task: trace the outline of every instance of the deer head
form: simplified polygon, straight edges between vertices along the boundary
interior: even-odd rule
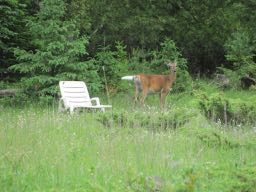
[[[176,73],[176,69],[177,63],[176,61],[172,62],[169,61],[167,64],[168,67],[170,68],[171,72]]]

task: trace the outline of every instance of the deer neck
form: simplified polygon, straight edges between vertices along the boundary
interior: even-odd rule
[[[175,81],[176,77],[176,72],[175,72],[171,70],[170,69],[170,74],[169,75],[172,81]]]

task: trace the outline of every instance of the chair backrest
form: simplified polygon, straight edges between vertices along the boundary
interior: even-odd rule
[[[92,105],[89,94],[86,84],[82,81],[60,81],[59,84],[61,95],[63,99],[65,107],[81,107],[92,106]]]

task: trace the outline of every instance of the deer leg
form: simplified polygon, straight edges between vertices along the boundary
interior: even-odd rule
[[[161,105],[162,107],[162,90],[159,94],[160,107]]]
[[[168,94],[168,92],[163,90],[162,92],[161,90],[161,98],[160,99],[161,107],[164,107],[167,94]]]
[[[139,89],[135,84],[135,93],[134,100],[134,104],[135,106],[138,100],[139,93]]]
[[[147,96],[148,92],[148,90],[144,89],[142,93],[141,100],[141,105],[144,106],[144,102]]]

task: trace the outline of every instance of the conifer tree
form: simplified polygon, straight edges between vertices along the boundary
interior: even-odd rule
[[[19,72],[25,75],[23,79],[23,83],[31,95],[55,95],[58,91],[57,86],[59,80],[84,80],[88,77],[92,81],[97,80],[97,74],[91,61],[81,61],[81,56],[87,55],[86,48],[88,44],[88,38],[85,36],[80,36],[79,31],[76,27],[75,21],[66,19],[65,17],[66,5],[63,0],[44,0],[40,5],[40,9],[33,20],[32,18],[28,23],[29,29],[32,36],[32,43],[35,45],[36,49],[32,51],[28,51],[21,49],[16,49],[15,53],[20,63],[11,67],[11,69]]]
[[[9,81],[15,81],[16,74],[10,72],[8,69],[11,65],[15,64],[16,62],[15,58],[13,54],[13,48],[19,46],[25,49],[28,47],[29,43],[24,43],[28,38],[28,34],[26,34],[26,28],[24,27],[25,23],[26,16],[25,11],[25,5],[16,1],[4,0],[0,0],[0,80]]]

